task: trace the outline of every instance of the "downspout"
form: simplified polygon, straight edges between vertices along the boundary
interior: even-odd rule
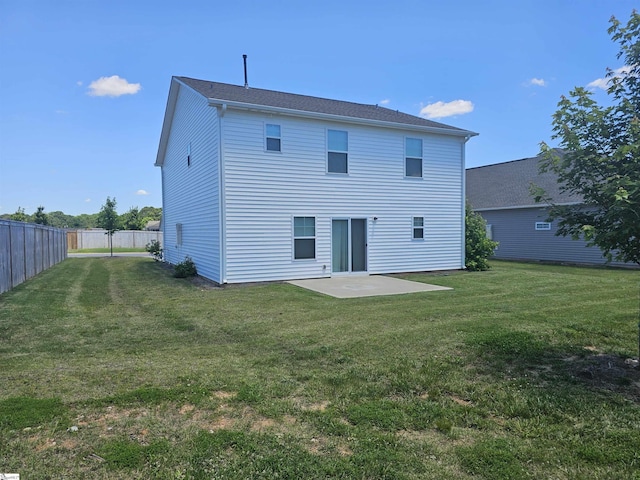
[[[461,250],[462,254],[461,263],[461,269],[466,269],[466,148],[466,144],[472,135],[466,135],[463,143],[461,143],[462,176],[461,180],[462,190],[462,223],[461,227],[462,233],[462,246]]]
[[[224,153],[222,131],[222,122],[227,110],[227,104],[223,103],[218,111],[218,133],[219,155],[218,169],[219,181],[219,197],[220,219],[219,231],[220,255],[220,284],[227,284],[226,271],[226,231],[225,180]]]

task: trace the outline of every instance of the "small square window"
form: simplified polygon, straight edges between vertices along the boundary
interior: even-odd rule
[[[424,217],[413,217],[413,234],[412,238],[415,239],[424,239]]]
[[[280,125],[272,124],[266,124],[266,150],[268,151],[281,152],[281,129]]]

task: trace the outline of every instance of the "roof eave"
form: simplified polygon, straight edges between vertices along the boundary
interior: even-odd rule
[[[177,101],[178,94],[180,87],[183,83],[173,77],[171,83],[170,89],[167,101],[161,134],[156,160],[154,166],[162,167],[164,165],[164,161],[169,135]]]
[[[491,207],[473,208],[474,211],[479,212],[487,211],[506,210],[524,209],[539,208],[547,208],[551,206],[550,204],[542,203],[537,203],[539,204],[521,205]],[[562,203],[558,203],[553,205],[562,206],[569,206],[580,205],[584,202],[564,202]]]
[[[369,119],[317,112],[293,109],[234,101],[214,98],[207,98],[209,105],[217,107],[225,105],[229,108],[251,111],[270,113],[277,113],[291,116],[325,120],[339,121],[364,125],[375,126],[440,134],[460,137],[464,137],[465,141],[474,136],[478,136],[478,133],[461,129],[453,129],[433,127],[386,121]]]

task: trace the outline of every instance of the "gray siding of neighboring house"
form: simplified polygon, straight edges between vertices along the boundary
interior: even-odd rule
[[[606,259],[598,248],[586,246],[585,240],[573,240],[569,237],[556,236],[557,226],[553,221],[550,230],[535,230],[535,222],[546,222],[547,216],[547,208],[526,208],[478,211],[491,227],[491,233],[493,240],[498,241],[499,245],[495,252],[495,258],[502,259],[547,261],[583,264],[606,264]],[[611,262],[611,265],[625,265],[619,262]]]

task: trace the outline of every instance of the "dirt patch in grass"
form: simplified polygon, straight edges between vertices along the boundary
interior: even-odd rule
[[[640,368],[634,366],[624,358],[618,356],[607,354],[598,354],[582,358],[574,356],[565,358],[564,360],[570,374],[584,383],[592,387],[619,393],[637,403],[640,403]]]

